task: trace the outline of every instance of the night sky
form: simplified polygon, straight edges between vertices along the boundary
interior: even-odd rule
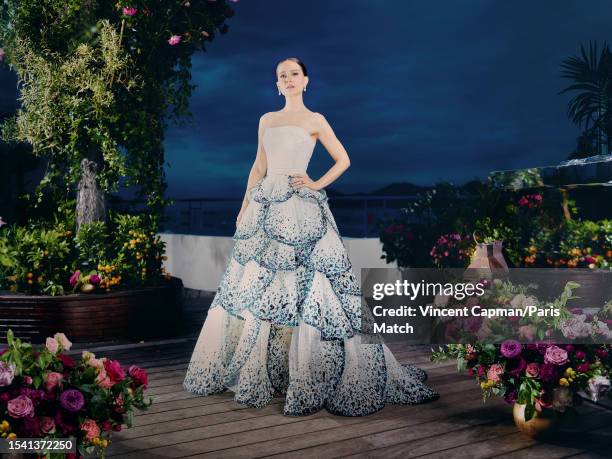
[[[197,87],[190,104],[194,117],[185,128],[172,127],[167,136],[169,197],[218,197],[243,194],[249,169],[256,154],[258,120],[263,112],[281,109],[284,99],[276,93],[274,70],[278,59],[295,55],[306,63],[311,78],[304,101],[310,109],[324,114],[349,153],[353,166],[332,187],[343,192],[371,191],[393,182],[410,182],[426,185],[445,180],[459,184],[476,177],[485,178],[490,171],[554,164],[566,159],[575,146],[579,130],[566,118],[568,95],[557,95],[570,82],[560,77],[561,60],[579,53],[579,46],[591,40],[610,40],[612,2],[604,0],[579,1],[487,0],[404,1],[265,1],[243,0],[235,5],[236,16],[229,20],[230,33],[215,38],[206,51],[193,57],[193,82]],[[14,80],[4,70],[0,77],[0,111],[15,105]],[[322,146],[318,144],[308,173],[316,180],[331,164],[331,159]]]

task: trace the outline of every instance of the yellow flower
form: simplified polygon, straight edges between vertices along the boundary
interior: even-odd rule
[[[41,283],[43,279],[43,276],[38,276],[37,278],[37,282]]]
[[[480,382],[480,385],[481,389],[485,389],[487,385],[486,382],[482,381],[484,382]]]
[[[108,447],[109,443],[110,442],[106,439],[103,439],[101,442],[103,448],[104,448]]]
[[[33,273],[32,272],[28,272],[27,275],[28,278],[32,278],[33,277]]]
[[[565,386],[565,387],[569,386],[569,383],[567,379],[565,378],[561,378],[559,381],[559,385],[561,386]]]
[[[169,260],[168,259],[168,258],[165,254],[163,257],[162,255],[162,260],[165,261]]]
[[[28,280],[28,284],[32,284],[34,282],[31,280],[32,279]]]
[[[17,438],[17,435],[14,433],[9,433],[6,438],[9,440],[13,440]]]

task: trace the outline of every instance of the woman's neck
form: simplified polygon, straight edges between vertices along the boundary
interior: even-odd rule
[[[282,111],[289,112],[298,112],[306,110],[306,108],[303,102],[302,94],[298,94],[293,96],[289,96],[285,98],[285,105]]]

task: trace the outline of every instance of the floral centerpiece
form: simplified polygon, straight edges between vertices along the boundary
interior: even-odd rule
[[[79,454],[96,453],[103,458],[105,449],[109,444],[112,431],[120,432],[123,425],[131,426],[134,409],[147,409],[150,403],[145,401],[144,392],[149,383],[146,371],[134,365],[124,369],[118,361],[105,358],[97,358],[93,353],[84,351],[78,361],[65,354],[71,347],[71,343],[63,333],[47,338],[45,346],[38,350],[16,338],[10,330],[7,335],[8,346],[0,356],[0,437],[5,438],[33,437],[46,439],[75,437]]]
[[[567,301],[572,298],[572,291],[579,285],[569,282],[560,297],[551,302],[546,303],[529,294],[529,287],[515,285],[495,279],[486,293],[478,301],[482,308],[498,307],[518,310],[535,306],[541,309],[555,309],[558,313],[543,317],[514,316],[490,318],[472,317],[467,319],[451,320],[443,323],[445,339],[459,344],[449,344],[433,352],[431,359],[438,362],[456,358],[459,371],[465,371],[476,379],[483,393],[483,401],[493,396],[501,396],[510,404],[524,406],[524,420],[528,421],[546,411],[562,412],[580,402],[579,393],[596,401],[609,391],[612,372],[612,347],[609,343],[612,338],[611,325],[612,303],[608,303],[601,309],[567,309]],[[476,304],[469,299],[467,304]]]

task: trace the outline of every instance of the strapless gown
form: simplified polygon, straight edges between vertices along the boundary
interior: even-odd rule
[[[385,344],[362,344],[361,304],[360,289],[328,205],[325,191],[291,187],[289,175],[306,172],[316,141],[300,126],[286,125],[266,128],[262,138],[268,165],[267,175],[247,192],[249,203],[233,237],[235,242],[229,263],[210,308],[190,361],[183,386],[195,394],[208,395],[230,390],[234,392],[236,402],[259,408],[270,402],[275,395],[285,395],[284,413],[288,415],[306,415],[325,408],[331,413],[348,416],[366,415],[382,409],[386,403],[416,404],[436,399],[439,395],[423,383],[427,375],[417,367],[400,365]]]

